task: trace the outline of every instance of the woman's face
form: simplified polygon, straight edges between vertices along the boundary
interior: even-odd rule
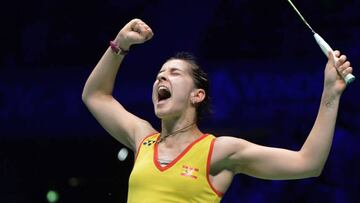
[[[180,115],[187,110],[192,107],[190,100],[191,94],[195,88],[190,65],[186,62],[182,60],[177,59],[173,59],[168,61],[163,65],[158,74],[153,86],[152,98],[155,112],[156,116],[162,119],[168,117],[175,117]]]

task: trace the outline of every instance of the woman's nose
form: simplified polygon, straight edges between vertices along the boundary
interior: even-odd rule
[[[159,75],[158,73],[157,79],[160,81],[166,81],[167,79],[164,74],[165,73],[160,73]]]

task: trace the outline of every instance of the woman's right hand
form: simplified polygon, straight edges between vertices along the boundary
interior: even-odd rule
[[[141,44],[152,38],[154,34],[153,33],[150,27],[141,20],[139,19],[133,19],[122,28],[118,34],[114,41],[121,49],[125,50],[129,50],[130,46],[134,44]]]

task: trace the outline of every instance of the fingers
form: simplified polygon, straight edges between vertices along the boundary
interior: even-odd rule
[[[337,59],[340,55],[340,53],[337,49],[336,51],[332,51],[334,52],[330,51],[328,53],[328,57],[329,61],[333,61],[333,63],[334,65]]]
[[[139,19],[133,19],[124,26],[119,32],[114,41],[123,49],[125,50],[129,50],[130,46],[134,45],[135,44],[141,44],[148,40],[152,38],[154,34],[153,33],[150,27],[141,20]]]
[[[135,19],[131,21],[132,23],[132,31],[139,33],[142,38],[143,36],[144,41],[151,39],[153,37],[153,33],[150,27],[142,21],[139,19]]]
[[[352,70],[351,64],[348,60],[347,62],[347,56],[345,55],[340,55],[340,53],[337,49],[335,52],[334,50],[334,55],[338,58],[335,61],[335,68],[336,68],[338,73],[342,75],[344,77],[348,74],[352,73],[353,69]]]
[[[350,73],[352,72],[352,70],[351,63],[348,61],[347,61],[341,65],[337,68],[338,72],[344,76],[345,76]]]
[[[346,68],[346,69],[342,71],[342,73],[345,79],[345,76],[351,73],[352,73],[353,69],[352,67],[350,67]]]
[[[335,66],[339,66],[345,63],[347,59],[346,55],[340,55],[342,56],[338,57],[337,62],[336,60]]]

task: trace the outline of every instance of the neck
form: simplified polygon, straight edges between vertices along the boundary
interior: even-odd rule
[[[162,126],[160,142],[164,141],[165,139],[170,140],[176,139],[180,137],[184,138],[186,137],[193,136],[197,136],[202,134],[198,128],[195,119],[183,119],[180,118],[171,120],[166,119],[162,119]]]

